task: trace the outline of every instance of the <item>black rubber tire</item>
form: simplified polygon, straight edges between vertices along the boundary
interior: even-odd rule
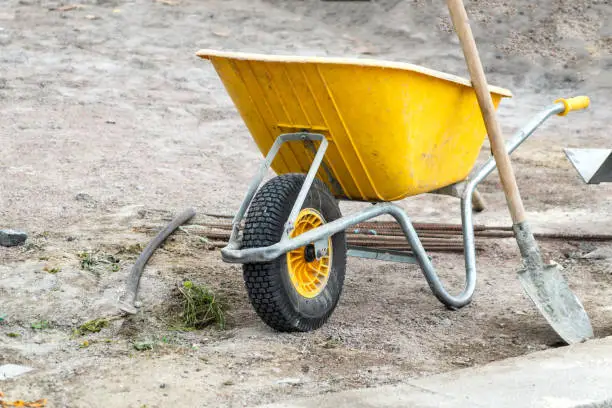
[[[301,296],[290,281],[285,254],[268,263],[243,264],[243,276],[250,300],[256,312],[263,321],[275,330],[287,332],[296,331],[307,332],[321,327],[328,319],[338,303],[342,291],[346,266],[346,234],[342,232],[332,236],[332,253],[331,268],[326,286],[316,297],[308,298]],[[255,195],[246,217],[242,244],[243,248],[265,247],[279,242],[286,222],[305,178],[303,174],[284,174],[269,180]],[[302,208],[313,208],[321,214],[327,223],[342,216],[337,202],[323,182],[315,178]]]

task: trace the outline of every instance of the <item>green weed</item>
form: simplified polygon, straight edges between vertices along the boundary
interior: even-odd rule
[[[182,296],[182,321],[186,328],[192,328],[199,329],[215,323],[219,329],[224,329],[226,323],[224,307],[221,304],[217,296],[208,288],[202,285],[197,285],[190,281],[186,281],[178,289]]]
[[[37,330],[42,330],[47,329],[51,327],[50,322],[46,320],[42,320],[34,322],[31,324],[31,328]]]

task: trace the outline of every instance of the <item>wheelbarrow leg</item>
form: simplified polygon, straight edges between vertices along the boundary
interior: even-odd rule
[[[472,195],[472,207],[473,211],[477,212],[481,212],[485,210],[486,206],[484,199],[477,189],[475,189]]]
[[[431,194],[445,195],[450,196],[457,198],[462,198],[462,193],[465,186],[465,181],[458,183],[448,186],[442,188],[431,192]],[[485,210],[486,205],[484,199],[477,189],[474,189],[472,196],[472,210],[476,212],[481,212]]]

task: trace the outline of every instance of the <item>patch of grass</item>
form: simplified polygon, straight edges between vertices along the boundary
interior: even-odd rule
[[[151,350],[153,349],[154,343],[151,341],[139,341],[141,342],[137,342],[133,343],[133,347],[138,351],[142,351]]]
[[[155,336],[136,339],[132,344],[133,348],[138,351],[157,350],[175,346],[181,348],[182,348],[180,340],[171,335],[163,335],[159,336],[155,335]]]
[[[341,340],[333,337],[329,335],[321,344],[322,348],[327,349],[333,349],[338,347],[342,345],[343,344]]]
[[[6,334],[8,337],[13,338],[17,338],[21,336],[19,333],[11,332],[10,332]]]
[[[80,260],[80,265],[81,269],[86,270],[93,270],[94,266],[98,263],[93,252],[84,251],[77,254]]]
[[[108,326],[110,322],[119,319],[123,317],[120,315],[113,315],[113,316],[97,318],[97,319],[90,320],[82,324],[77,328],[73,329],[73,334],[82,336],[91,333],[97,333]]]
[[[35,330],[40,330],[49,329],[51,326],[50,322],[46,320],[39,320],[41,321],[36,321],[32,323],[31,324],[31,328]]]
[[[109,318],[99,318],[88,321],[84,323],[78,327],[77,332],[80,335],[84,335],[88,333],[96,333],[100,332],[103,328],[107,327],[109,323]]]
[[[43,271],[44,271],[51,274],[55,274],[61,271],[61,268],[59,267],[53,267],[45,266],[44,268],[43,266]]]
[[[99,272],[99,269],[105,267],[111,271],[115,272],[119,271],[120,267],[120,259],[110,254],[102,253],[96,250],[97,251],[83,251],[77,254],[80,260],[80,265],[81,269],[94,272]]]
[[[118,253],[121,254],[140,255],[140,253],[144,250],[144,246],[140,243],[136,243],[136,244],[129,245],[121,247]]]
[[[47,243],[46,244],[46,239],[34,237],[35,238],[29,239],[27,240],[22,247],[21,251],[25,253],[26,252],[31,252],[40,251],[44,250]]]
[[[215,323],[219,329],[224,329],[226,322],[224,308],[215,294],[208,288],[202,285],[197,285],[190,281],[186,281],[178,289],[182,296],[182,321],[186,328],[191,328],[200,329]]]

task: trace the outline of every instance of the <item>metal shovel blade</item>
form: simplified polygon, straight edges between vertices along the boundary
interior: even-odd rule
[[[575,148],[574,149],[566,148],[564,150],[567,157],[580,175],[586,184],[598,184],[604,182],[612,182],[612,149]]]
[[[588,316],[582,304],[569,287],[558,266],[552,265],[544,265],[541,270],[525,269],[518,272],[520,282],[527,294],[535,304],[538,309],[552,327],[567,344],[579,343],[593,337],[593,330]]]

